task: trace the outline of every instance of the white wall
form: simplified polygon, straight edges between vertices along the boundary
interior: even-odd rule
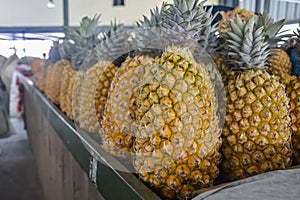
[[[125,6],[113,6],[113,1],[111,0],[71,0],[69,4],[70,12],[69,10],[70,18],[70,25],[77,25],[81,18],[86,15],[91,17],[97,13],[101,13],[101,20],[102,24],[106,24],[107,25],[111,23],[109,22],[115,18],[119,21],[125,24],[129,25],[133,25],[139,19],[141,19],[143,14],[148,15],[149,9],[154,7],[157,5],[161,6],[162,0],[125,0]]]
[[[92,17],[96,14],[102,14],[101,21],[103,25],[109,25],[111,20],[115,18],[120,22],[122,22],[128,25],[133,25],[139,19],[141,19],[143,14],[147,16],[149,15],[149,9],[155,7],[156,5],[160,6],[163,0],[125,0],[125,6],[113,6],[113,0],[69,0],[69,21],[70,25],[78,25],[83,16],[88,16]],[[47,7],[48,0],[0,0],[0,27],[10,26],[8,27],[19,26],[59,26],[63,25],[63,0],[54,0],[56,7],[51,9]],[[216,4],[218,0],[210,0],[207,4]],[[165,0],[168,2],[172,2],[172,0]]]
[[[0,0],[0,26],[6,27],[6,26],[10,27],[17,26],[58,26],[63,24],[63,15],[62,0],[54,0],[56,3],[56,7],[53,9],[48,9],[47,4],[48,0]]]
[[[69,5],[70,11],[69,9],[70,19],[70,25],[79,25],[79,22],[83,16],[88,16],[92,17],[97,13],[101,13],[101,20],[102,24],[109,25],[111,20],[115,18],[119,21],[127,25],[135,25],[136,21],[142,18],[143,15],[149,16],[150,12],[148,11],[156,6],[161,6],[163,0],[128,0],[124,0],[126,6],[113,6],[113,0],[69,0]],[[212,4],[216,5],[219,0],[209,0],[206,4]],[[164,0],[166,2],[173,2],[173,0]]]

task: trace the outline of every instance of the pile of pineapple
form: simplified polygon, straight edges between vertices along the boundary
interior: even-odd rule
[[[172,199],[176,198],[181,199],[191,198],[196,190],[213,185],[214,181],[221,173],[226,180],[236,180],[272,170],[283,169],[300,162],[300,100],[300,79],[291,75],[291,63],[288,54],[277,45],[285,37],[295,37],[296,47],[300,46],[300,37],[297,33],[294,36],[279,34],[285,20],[276,22],[264,13],[255,14],[249,11],[238,8],[222,14],[223,18],[220,23],[213,23],[217,13],[212,15],[212,9],[205,6],[205,1],[193,0],[173,0],[172,4],[164,3],[150,11],[150,18],[144,17],[133,30],[126,30],[123,25],[112,22],[110,29],[106,33],[99,30],[100,15],[91,18],[83,17],[79,31],[66,28],[66,36],[62,43],[55,43],[49,54],[50,60],[39,85],[44,85],[41,89],[49,99],[61,109],[81,129],[97,137],[103,149],[127,164],[131,163],[140,178],[163,198]],[[219,98],[222,92],[226,93],[223,106]],[[219,73],[222,77],[223,84],[217,84]]]

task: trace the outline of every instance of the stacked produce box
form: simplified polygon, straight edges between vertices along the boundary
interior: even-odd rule
[[[174,0],[172,4],[164,3],[150,11],[150,18],[143,17],[133,29],[126,30],[122,24],[113,22],[108,32],[99,32],[99,14],[93,18],[83,17],[79,31],[66,27],[66,36],[62,43],[55,43],[49,55],[51,61],[45,71],[45,76],[40,76],[39,84],[40,88],[53,103],[58,105],[67,116],[75,122],[78,128],[95,136],[104,150],[117,158],[126,165],[130,165],[141,180],[163,198],[174,199],[192,198],[195,191],[213,185],[216,178],[221,177],[225,181],[241,179],[269,171],[288,168],[300,162],[300,131],[298,111],[299,82],[298,77],[292,75],[292,65],[288,54],[281,44],[286,39],[294,41],[293,45],[285,45],[297,55],[300,38],[299,34],[289,35],[280,33],[285,20],[275,22],[265,13],[255,14],[249,11],[238,8],[228,12],[221,12],[223,19],[218,23],[213,22],[218,13],[212,14],[213,7],[204,6],[205,1],[191,0]]]

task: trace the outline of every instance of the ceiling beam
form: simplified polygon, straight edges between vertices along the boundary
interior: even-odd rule
[[[69,26],[69,5],[68,0],[63,0],[63,25],[65,26]]]

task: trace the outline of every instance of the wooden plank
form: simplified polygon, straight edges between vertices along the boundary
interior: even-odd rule
[[[88,184],[86,183],[87,179],[88,181],[86,173],[83,172],[75,160],[73,160],[73,180],[74,196],[74,200],[81,200],[88,199]]]
[[[73,179],[73,158],[71,154],[70,154],[65,146],[64,145],[62,149],[63,151],[63,171],[62,175],[63,177],[63,181],[64,199],[66,200],[71,199],[69,200],[74,199]]]
[[[55,142],[53,138],[54,136],[53,132],[50,125],[46,123],[48,125],[46,126],[49,130],[49,159],[50,163],[49,164],[44,170],[50,171],[49,172],[50,174],[48,186],[49,196],[48,194],[49,199],[56,199],[56,190],[55,192],[56,183],[55,166],[56,168],[55,157]]]
[[[54,133],[53,137],[55,140],[55,174],[56,180],[55,182],[56,200],[62,200],[64,199],[63,181],[63,165],[62,167],[63,161],[63,157],[62,148],[63,144],[62,143],[56,134]]]
[[[50,157],[50,138],[49,134],[50,130],[47,127],[47,122],[44,116],[42,122],[43,130],[43,134],[41,138],[41,139],[43,142],[42,143],[40,148],[41,154],[40,162],[41,160],[40,169],[40,176],[42,180],[43,187],[45,192],[46,199],[49,199],[49,186],[50,176],[51,174],[49,170],[46,171],[45,169],[47,169],[51,162]],[[42,145],[43,143],[44,145],[43,147]]]

